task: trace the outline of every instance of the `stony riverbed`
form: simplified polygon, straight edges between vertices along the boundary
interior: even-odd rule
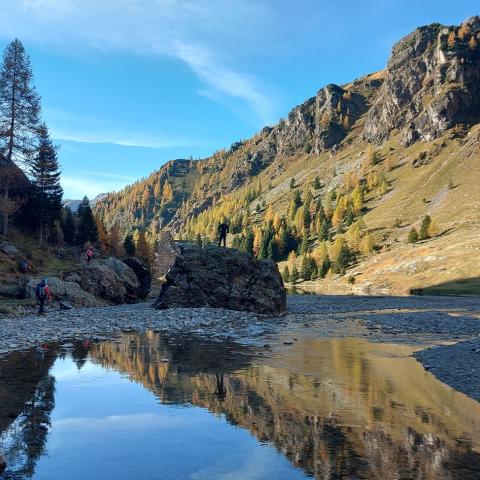
[[[418,351],[415,355],[431,371],[445,382],[479,400],[480,392],[480,300],[473,298],[432,297],[378,297],[294,295],[288,297],[288,315],[277,318],[258,317],[252,314],[218,309],[185,309],[155,310],[147,303],[109,307],[86,308],[67,311],[51,310],[45,317],[31,316],[0,319],[0,355],[16,350],[22,350],[48,342],[59,342],[80,339],[102,340],[115,337],[121,332],[130,330],[193,333],[198,336],[220,341],[230,339],[259,346],[267,346],[274,339],[282,338],[286,345],[294,343],[297,332],[308,329],[314,337],[363,337],[372,341],[415,344],[421,347],[435,347]]]

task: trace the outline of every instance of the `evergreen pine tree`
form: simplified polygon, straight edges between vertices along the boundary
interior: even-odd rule
[[[245,238],[245,250],[249,255],[253,256],[254,254],[254,236],[253,231],[250,229],[246,231]]]
[[[319,190],[321,188],[321,184],[320,180],[318,176],[316,176],[314,180],[312,185],[315,190]]]
[[[317,266],[315,261],[310,255],[306,254],[307,255],[303,255],[302,259],[300,275],[304,280],[310,280],[316,276],[317,272]]]
[[[318,237],[320,241],[327,240],[329,236],[329,223],[326,218],[325,217],[321,223],[319,232]]]
[[[77,243],[83,245],[88,242],[95,243],[98,239],[98,233],[97,228],[93,214],[90,204],[89,199],[85,196],[79,206],[77,214],[78,218]]]
[[[274,233],[271,222],[268,222],[265,229],[262,233],[259,250],[258,257],[260,259],[273,258],[274,253],[272,244]]]
[[[326,276],[328,272],[331,267],[331,263],[329,258],[328,253],[322,258],[322,260],[318,267],[318,276],[322,278]]]
[[[39,241],[41,245],[44,242],[53,226],[61,220],[63,191],[60,185],[60,171],[55,147],[50,139],[47,127],[44,123],[38,130],[39,140],[39,144],[38,151],[31,165],[31,175],[34,188],[34,206],[36,210],[36,217],[39,233]]]
[[[285,266],[282,273],[282,277],[284,282],[287,283],[290,281],[290,273],[288,267],[288,265],[285,265]]]
[[[123,244],[126,254],[130,256],[134,256],[135,254],[135,245],[134,241],[133,236],[132,234],[127,234],[124,240]]]
[[[339,274],[344,275],[350,261],[351,255],[347,245],[343,237],[338,237],[336,240],[333,248],[334,248],[335,255],[332,267],[333,272]]]
[[[16,39],[7,46],[4,52],[2,65],[0,67],[0,154],[2,166],[2,180],[0,184],[0,190],[2,198],[0,205],[0,234],[7,235],[8,227],[8,219],[11,208],[10,191],[18,171],[11,166],[15,164],[29,167],[36,151],[36,143],[37,129],[39,120],[40,100],[32,84],[33,76],[29,57],[20,41]]]
[[[410,243],[414,243],[418,242],[419,238],[417,231],[413,226],[408,235],[407,242]]]
[[[311,219],[310,209],[309,209],[307,204],[305,204],[303,211],[303,225],[304,229],[310,229]]]
[[[430,238],[430,234],[429,232],[432,221],[431,220],[431,216],[427,215],[423,217],[420,227],[419,234],[418,236],[419,240],[424,240]]]
[[[290,218],[294,219],[298,209],[302,204],[301,196],[299,191],[298,190],[294,190],[292,194],[292,198],[290,202],[289,210]]]
[[[64,237],[64,241],[68,244],[72,245],[75,243],[76,231],[76,226],[74,216],[70,208],[66,207],[63,209],[61,226],[63,233]]]
[[[302,241],[300,245],[299,253],[303,255],[307,254],[309,251],[309,244],[308,235],[306,230],[305,229],[302,237]]]
[[[299,273],[296,266],[294,265],[290,273],[290,283],[296,284],[295,283],[298,281],[299,277]]]

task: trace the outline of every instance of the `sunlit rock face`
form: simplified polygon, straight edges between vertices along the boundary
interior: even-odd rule
[[[387,68],[386,78],[373,105],[369,110],[364,130],[364,137],[369,141],[380,144],[386,140],[394,130],[401,132],[401,140],[404,145],[409,145],[419,140],[429,141],[436,138],[446,130],[458,124],[471,124],[480,121],[480,48],[477,43],[480,30],[480,17],[473,17],[459,27],[451,28],[435,24],[419,28],[401,40],[394,46]]]
[[[242,311],[249,311],[266,315],[278,315],[286,312],[286,292],[277,266],[272,260],[259,260],[243,252],[233,249],[210,246],[204,248],[190,244],[182,244],[173,266],[168,273],[155,307],[159,309],[181,307],[200,307],[223,308]]]

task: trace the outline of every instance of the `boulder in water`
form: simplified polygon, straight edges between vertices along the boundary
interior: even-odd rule
[[[204,248],[191,244],[179,244],[180,251],[166,277],[166,282],[163,286],[159,297],[154,305],[158,309],[181,307],[200,307],[223,308],[234,310],[248,311],[271,316],[282,314],[286,311],[286,292],[276,264],[271,260],[257,260],[246,253],[234,249],[211,246]]]

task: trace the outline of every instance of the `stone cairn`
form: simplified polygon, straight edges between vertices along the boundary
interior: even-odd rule
[[[173,265],[178,254],[178,248],[175,243],[171,234],[169,231],[160,231],[159,236],[158,248],[156,254],[156,274],[157,278],[161,278],[165,276]]]

